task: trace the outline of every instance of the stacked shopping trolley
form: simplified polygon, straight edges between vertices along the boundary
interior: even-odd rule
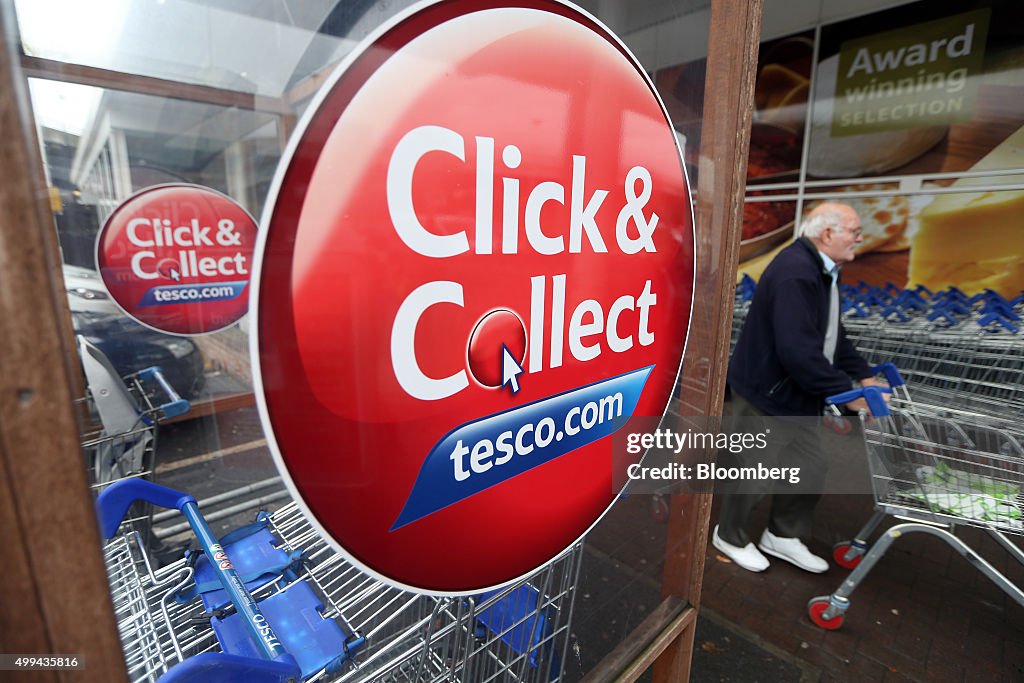
[[[843,290],[844,326],[851,341],[887,380],[890,390],[866,387],[828,398],[832,407],[865,397],[873,415],[860,414],[876,511],[853,540],[835,545],[833,559],[853,572],[833,594],[811,599],[807,607],[811,621],[828,630],[841,627],[852,593],[896,540],[909,533],[925,533],[942,539],[1017,602],[1024,606],[1024,592],[956,535],[958,527],[982,528],[1014,558],[1024,564],[1024,553],[1010,537],[1024,535],[1024,294],[1009,299],[992,290],[970,296],[954,288],[934,293],[924,288],[874,287],[861,283]],[[735,331],[739,329],[756,286],[746,281],[737,288]],[[901,520],[871,542],[872,533],[890,516]]]
[[[418,594],[395,588],[361,571],[328,544],[293,502],[271,514],[260,512],[253,523],[215,539],[194,497],[154,483],[156,428],[162,420],[186,413],[190,407],[167,383],[157,367],[121,378],[99,348],[79,337],[79,351],[88,391],[81,403],[84,431],[83,445],[97,498],[97,511],[106,540],[104,556],[130,680],[168,683],[222,681],[257,683],[264,681],[557,681],[562,675],[562,658],[568,647],[574,591],[580,566],[581,546],[577,545],[530,576],[507,587],[472,596],[447,597]],[[154,558],[153,506],[181,515],[195,539],[193,547],[162,567]]]
[[[848,287],[844,293],[844,326],[850,339],[872,363],[891,362],[898,367],[918,402],[940,405],[954,405],[983,413],[1013,418],[1024,416],[1024,332],[1022,324],[1024,293],[1010,300],[991,290],[969,297],[954,287],[934,294],[921,286],[913,290],[901,290],[891,285],[885,288],[870,287],[861,283],[856,287]]]
[[[579,570],[581,547],[575,547],[523,581],[502,589],[468,597],[445,597],[417,594],[395,588],[360,571],[329,545],[293,503],[219,539],[213,537],[193,497],[143,480],[129,479],[105,488],[96,505],[107,538],[105,555],[119,628],[132,681],[313,681],[558,681],[570,633],[573,593]],[[180,511],[194,531],[198,545],[176,562],[156,568],[139,534],[123,522],[125,511],[138,501]]]
[[[86,389],[85,395],[77,402],[82,426],[82,445],[91,484],[94,490],[101,490],[115,482],[128,478],[151,478],[154,471],[157,431],[159,422],[186,414],[192,408],[165,379],[160,367],[152,366],[124,376],[120,375],[103,352],[86,338],[78,336],[77,343]],[[147,544],[152,538],[152,506],[141,504],[133,507],[131,521],[138,538]]]
[[[921,404],[952,405],[985,414],[1011,418],[1024,417],[1024,293],[1009,299],[991,290],[970,297],[953,287],[935,294],[923,287],[902,289],[890,284],[884,287],[870,286],[862,282],[855,286],[844,285],[842,296],[843,323],[847,336],[871,364],[890,362],[897,366],[915,400]],[[756,288],[755,282],[746,276],[737,287],[733,319],[733,346],[742,327]]]
[[[143,476],[152,472],[157,423],[181,415],[190,411],[190,402],[181,398],[165,379],[159,367],[150,367],[126,376],[120,376],[104,353],[84,337],[79,336],[77,340],[80,360],[86,384],[86,394],[80,402],[84,427],[82,440],[92,485],[99,487],[125,477]],[[161,395],[163,403],[153,397]]]

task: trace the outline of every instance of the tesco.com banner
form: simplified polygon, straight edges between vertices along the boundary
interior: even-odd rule
[[[403,526],[565,454],[613,434],[632,416],[651,368],[636,371],[469,422],[451,431],[430,450],[407,501],[393,528]]]
[[[348,57],[307,110],[278,172],[256,253],[253,349],[258,401],[276,459],[295,496],[323,532],[355,563],[397,585],[437,593],[465,593],[502,585],[542,565],[577,540],[613,502],[611,436],[635,416],[663,414],[675,385],[688,329],[693,292],[694,246],[690,196],[673,129],[648,77],[622,44],[592,17],[561,1],[527,1],[424,4],[394,20]]]

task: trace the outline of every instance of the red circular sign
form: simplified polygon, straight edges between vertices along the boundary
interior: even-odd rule
[[[228,327],[248,311],[248,286],[257,231],[255,220],[232,199],[208,188],[190,185],[163,185],[142,190],[124,202],[108,217],[97,239],[97,266],[105,286],[114,300],[129,316],[150,327],[173,334],[188,335],[207,333]]]
[[[432,592],[465,593],[503,584],[550,560],[583,534],[612,503],[611,436],[632,415],[662,415],[677,380],[693,298],[694,248],[690,197],[674,132],[651,82],[617,39],[590,17],[558,1],[440,2],[420,9],[388,27],[349,58],[311,106],[279,174],[257,255],[258,265],[253,349],[259,405],[279,464],[300,503],[341,550],[366,569],[399,585]]]

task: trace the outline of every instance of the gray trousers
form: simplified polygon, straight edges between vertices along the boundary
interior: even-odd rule
[[[765,495],[772,494],[770,518],[768,527],[773,534],[787,539],[810,534],[815,507],[820,499],[828,464],[822,454],[819,434],[806,418],[797,423],[778,418],[767,421],[767,416],[734,391],[732,397],[734,430],[753,431],[760,425],[771,430],[766,450],[748,449],[740,453],[721,452],[718,461],[722,466],[733,467],[756,466],[759,462],[768,467],[800,467],[800,483],[792,484],[787,481],[743,480],[719,483],[714,490],[721,500],[718,536],[730,544],[742,547],[750,542],[749,529],[751,513]]]

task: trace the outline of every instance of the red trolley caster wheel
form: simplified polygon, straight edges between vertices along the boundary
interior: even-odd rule
[[[862,552],[847,560],[847,554],[853,547],[850,542],[841,542],[833,546],[832,556],[835,563],[839,566],[851,570],[857,567],[863,558]]]
[[[837,630],[842,626],[844,615],[842,611],[829,618],[825,618],[824,613],[831,605],[830,597],[825,596],[810,599],[808,603],[808,614],[810,619],[813,623],[821,628],[828,630]]]
[[[852,433],[852,423],[846,418],[829,414],[825,414],[823,420],[825,425],[840,435],[846,435]]]

